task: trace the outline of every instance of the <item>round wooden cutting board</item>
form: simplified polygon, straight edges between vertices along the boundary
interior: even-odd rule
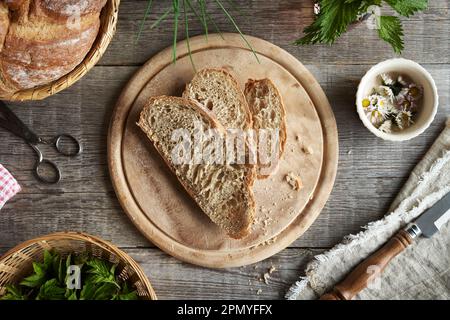
[[[193,77],[195,72],[190,61],[186,41],[177,45],[178,61],[172,64],[172,49],[168,48],[149,60],[133,77],[123,91],[117,103],[110,125],[108,147],[108,161],[113,184],[121,205],[137,227],[149,240],[166,252],[182,260],[195,264],[210,267],[226,267],[246,265],[262,260],[282,250],[304,233],[318,216],[332,189],[337,169],[338,139],[335,119],[324,92],[311,74],[299,61],[282,49],[261,39],[247,37],[258,56],[259,63],[238,34],[225,34],[223,39],[218,35],[210,35],[207,42],[204,37],[193,37],[190,42],[194,64],[197,70],[208,67],[225,68],[236,77],[242,88],[248,79],[270,78],[278,87],[285,103],[287,118],[287,141],[284,155],[276,172],[266,180],[258,180],[253,187],[256,205],[255,219],[250,236],[240,240],[231,239],[210,221],[190,197],[167,167],[143,132],[136,125],[141,109],[150,96],[171,95],[180,96],[185,86]],[[290,172],[300,177],[305,187],[296,192],[284,179]]]

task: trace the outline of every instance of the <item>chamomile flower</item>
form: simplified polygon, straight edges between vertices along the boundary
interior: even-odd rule
[[[377,90],[377,93],[382,96],[388,98],[390,103],[394,103],[395,97],[393,90],[388,86],[379,86]]]
[[[399,75],[397,79],[398,84],[399,83],[403,86],[408,86],[408,84],[404,78],[403,76]]]
[[[413,114],[409,111],[403,110],[398,113],[395,118],[395,122],[399,129],[403,129],[407,128],[411,125],[413,124],[412,115]]]
[[[394,79],[389,75],[385,73],[382,73],[380,76],[382,80],[383,84],[387,86],[392,85],[395,83]]]
[[[366,109],[370,116],[370,121],[376,126],[380,125],[388,118],[392,111],[392,106],[387,99],[381,96],[377,95],[372,95],[370,100],[370,105]],[[367,106],[367,101],[365,103]]]
[[[385,118],[382,113],[377,110],[374,110],[369,113],[369,119],[374,126],[379,127],[385,120]]]
[[[379,130],[386,133],[391,133],[393,130],[393,124],[391,120],[385,120],[378,128]]]
[[[407,94],[408,100],[413,101],[417,101],[421,99],[423,95],[423,89],[422,87],[415,84],[410,84],[407,90]]]

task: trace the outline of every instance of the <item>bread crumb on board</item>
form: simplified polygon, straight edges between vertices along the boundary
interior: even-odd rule
[[[293,190],[298,191],[302,189],[303,188],[303,184],[302,181],[299,176],[298,176],[292,172],[289,172],[285,177],[286,180],[292,188]]]
[[[262,293],[262,289],[258,289],[256,293],[258,295],[260,295]]]
[[[267,285],[269,285],[269,281],[271,278],[271,274],[275,272],[276,270],[277,269],[273,266],[272,266],[258,279],[260,282],[264,282]]]
[[[302,150],[305,154],[309,155],[313,154],[313,151],[311,147],[309,146],[302,145],[304,146],[302,146]]]
[[[269,285],[269,281],[270,277],[269,273],[265,273],[263,276],[264,282],[266,285]]]

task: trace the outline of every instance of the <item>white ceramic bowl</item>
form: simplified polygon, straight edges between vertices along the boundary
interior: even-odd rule
[[[385,140],[396,141],[401,141],[408,140],[417,136],[424,132],[429,126],[433,120],[436,114],[438,106],[438,95],[437,88],[433,79],[427,70],[417,63],[413,61],[401,58],[397,58],[384,61],[372,67],[363,77],[359,85],[356,97],[356,104],[358,113],[365,126],[375,135]],[[409,127],[403,130],[390,133],[382,132],[373,125],[368,118],[362,106],[362,100],[369,95],[374,87],[380,83],[379,75],[383,73],[387,73],[395,75],[403,75],[410,79],[415,83],[423,87],[423,97],[420,104],[420,109],[415,118],[415,122]]]

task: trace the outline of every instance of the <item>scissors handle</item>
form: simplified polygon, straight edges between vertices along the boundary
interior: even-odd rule
[[[82,153],[82,148],[81,144],[76,138],[69,134],[61,134],[57,136],[51,141],[43,141],[44,143],[49,144],[54,144],[55,147],[58,152],[62,155],[69,157],[73,157],[77,156]],[[63,140],[68,140],[75,148],[74,147],[73,150],[66,151],[62,145],[64,143]]]
[[[44,158],[42,153],[38,147],[33,144],[29,145],[34,149],[36,153],[38,158],[34,167],[34,172],[37,179],[42,182],[46,184],[54,184],[58,183],[61,179],[61,172],[57,165],[54,162]],[[44,170],[44,167],[47,167],[47,171],[49,169],[54,173],[51,175],[45,175],[41,172]]]

